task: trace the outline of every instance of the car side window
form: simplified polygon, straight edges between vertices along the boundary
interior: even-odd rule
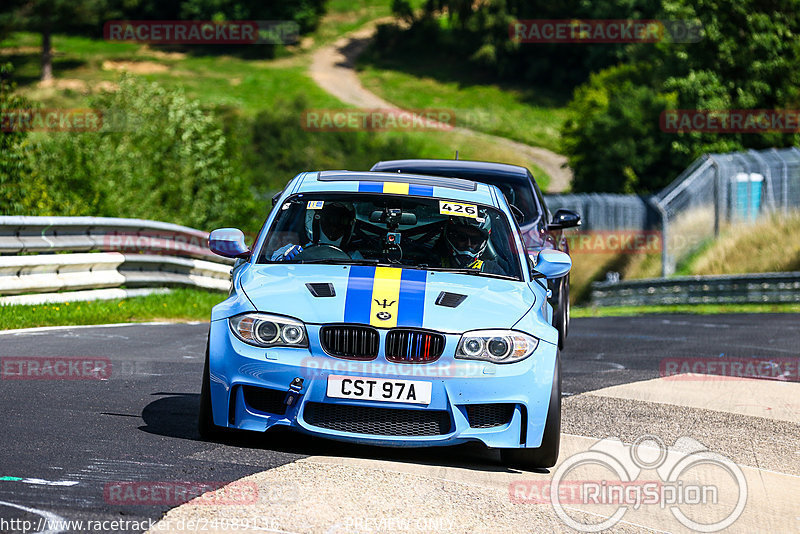
[[[529,175],[529,178],[536,195],[538,202],[542,209],[542,224],[546,224],[552,219],[551,214],[549,210],[546,205],[543,195],[538,185],[533,177]]]

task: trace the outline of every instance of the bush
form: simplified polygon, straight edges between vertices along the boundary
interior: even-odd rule
[[[424,146],[422,142],[408,136],[368,132],[306,131],[301,126],[301,119],[304,111],[311,107],[305,98],[299,97],[290,101],[277,101],[253,118],[244,118],[235,113],[225,113],[225,129],[236,144],[235,149],[241,158],[242,173],[252,185],[259,198],[265,200],[273,193],[283,188],[289,179],[302,171],[334,169],[367,170],[378,160],[412,157],[423,152]]]
[[[40,187],[30,181],[33,148],[27,131],[21,130],[10,130],[10,123],[5,123],[4,130],[0,130],[0,215],[21,214],[36,214],[39,208],[42,196]],[[0,125],[4,125],[4,117],[22,110],[31,109],[32,105],[28,100],[13,93],[15,87],[11,80],[12,68],[10,64],[0,65]]]
[[[215,116],[203,111],[197,103],[186,98],[181,90],[166,90],[156,84],[143,82],[131,77],[124,77],[117,93],[107,93],[93,100],[93,107],[104,111],[103,125],[100,132],[52,134],[39,143],[34,180],[49,182],[53,214],[137,217],[167,221],[203,229],[232,224],[246,225],[252,221],[255,210],[255,202],[245,182],[235,172],[226,154],[226,140]]]

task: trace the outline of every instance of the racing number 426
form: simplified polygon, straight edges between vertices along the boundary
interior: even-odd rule
[[[468,204],[452,202],[440,201],[440,213],[444,214],[459,215],[470,217],[476,217],[478,214],[477,206],[472,204]]]

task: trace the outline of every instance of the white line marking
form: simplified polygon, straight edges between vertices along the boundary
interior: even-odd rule
[[[78,481],[71,481],[67,480],[61,481],[50,481],[42,479],[34,478],[23,478],[20,482],[28,484],[38,485],[59,486],[71,486],[75,485],[79,483]]]
[[[28,507],[21,505],[4,501],[0,501],[0,507],[2,505],[11,507],[30,513],[38,515],[46,520],[47,530],[41,531],[38,534],[57,534],[64,531],[62,530],[52,529],[48,528],[53,524],[65,525],[66,521],[65,519],[53,513],[46,511]]]

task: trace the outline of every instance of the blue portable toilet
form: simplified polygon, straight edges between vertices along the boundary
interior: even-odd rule
[[[760,211],[764,178],[763,175],[756,173],[738,173],[735,177],[733,191],[735,196],[733,206],[736,220],[752,222],[756,220]]]

